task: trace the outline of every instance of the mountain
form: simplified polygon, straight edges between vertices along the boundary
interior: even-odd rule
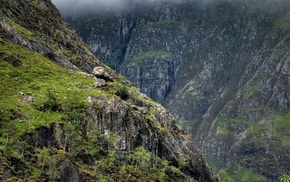
[[[256,0],[238,1],[228,0],[209,1],[197,0],[183,1],[155,1],[151,4],[133,3],[125,10],[108,9],[101,11],[93,11],[79,12],[62,10],[63,17],[75,28],[80,36],[89,46],[97,57],[127,78],[144,93],[167,108],[191,136],[204,153],[209,164],[218,172],[222,169],[236,181],[269,181],[277,179],[278,175],[290,173],[290,72],[290,56],[289,52],[290,32],[289,0],[267,1]]]
[[[68,181],[72,182],[91,181],[217,181],[206,164],[203,156],[190,138],[182,130],[178,128],[174,119],[164,108],[143,94],[126,79],[102,63],[94,56],[69,25],[62,20],[59,12],[50,0],[1,0],[0,7],[0,124],[0,181]]]

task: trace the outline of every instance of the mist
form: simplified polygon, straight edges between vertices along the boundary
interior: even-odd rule
[[[141,5],[139,4],[146,5],[152,4],[155,2],[160,1],[164,1],[162,0],[52,0],[52,1],[60,11],[63,14],[75,14],[83,12],[83,13],[87,13],[93,11],[106,11],[110,10],[119,11],[126,10],[131,8],[135,5]],[[184,1],[182,0],[177,0],[180,1]]]
[[[83,11],[99,10],[109,8],[118,7],[120,8],[124,6],[124,4],[122,4],[121,0],[78,0],[52,0],[52,1],[62,13],[67,13],[71,14]]]
[[[135,10],[142,11],[148,6],[154,6],[154,3],[164,2],[162,1],[168,2],[181,3],[190,1],[194,1],[200,4],[215,4],[220,1],[232,3],[237,2],[242,2],[243,4],[247,4],[251,6],[251,4],[258,2],[263,5],[267,4],[270,8],[272,3],[277,3],[285,1],[286,2],[290,0],[265,0],[261,2],[260,0],[52,0],[52,1],[60,11],[63,16],[78,15],[83,14],[87,14],[91,12],[106,12],[110,13],[114,12],[127,11]]]
[[[122,6],[124,5],[124,1],[122,4],[122,0],[80,0],[52,0],[53,3],[60,9],[69,9],[72,7],[77,7],[94,8],[112,7],[114,6],[117,7]]]
[[[164,2],[168,2],[181,3],[187,1],[209,1],[207,0],[51,0],[59,10],[63,17],[74,17],[78,16],[87,15],[91,16],[92,14],[97,16],[97,14],[102,15],[119,13],[120,12],[127,12],[136,11],[136,10],[141,12],[148,8],[148,7],[152,6],[156,3]]]

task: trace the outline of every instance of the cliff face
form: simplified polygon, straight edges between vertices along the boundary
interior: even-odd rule
[[[2,0],[0,6],[0,34],[0,93],[0,181],[22,180],[37,181],[141,181],[149,180],[156,181],[183,181],[187,180],[210,181],[216,181],[209,170],[201,153],[185,133],[177,127],[173,118],[163,107],[139,92],[131,83],[97,60],[76,34],[61,18],[59,13],[49,0],[32,1],[28,0],[12,1]]]
[[[187,131],[206,155],[208,162],[218,170],[225,168],[229,175],[238,180],[250,180],[242,176],[248,176],[253,179],[265,181],[276,178],[282,173],[289,173],[289,103],[290,98],[289,77],[289,1],[213,1],[197,1],[178,3],[170,2],[159,2],[140,11],[123,12],[105,19],[100,16],[89,16],[89,21],[84,21],[82,16],[67,15],[66,18],[95,52],[103,56],[104,60],[124,75],[150,97],[162,103],[174,116]],[[94,32],[103,29],[109,30],[107,34],[98,37]],[[88,26],[80,27],[78,22],[85,22]],[[114,31],[110,31],[110,26],[114,25]],[[235,170],[242,175],[235,176]],[[107,37],[114,37],[114,41]]]

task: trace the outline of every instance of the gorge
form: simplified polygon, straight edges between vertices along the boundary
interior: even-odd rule
[[[222,168],[234,181],[269,181],[277,179],[280,174],[289,174],[290,168],[290,60],[289,54],[290,32],[289,0],[280,0],[276,1],[268,0],[217,0],[149,1],[140,1],[128,0],[123,2],[128,4],[120,9],[110,5],[96,10],[92,8],[86,11],[75,7],[59,6],[63,18],[73,26],[83,41],[87,43],[93,52],[100,60],[126,77],[144,93],[168,109],[205,155],[208,163],[217,174]]]

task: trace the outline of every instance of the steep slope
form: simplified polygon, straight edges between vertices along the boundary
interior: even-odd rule
[[[23,0],[15,1],[1,0],[0,8],[0,86],[0,181],[130,181],[184,181],[188,180],[209,181],[216,181],[208,168],[202,155],[189,138],[176,126],[173,118],[163,107],[142,94],[125,79],[98,61],[70,27],[64,23],[54,5],[48,0]]]
[[[209,163],[218,171],[224,167],[234,180],[242,181],[257,180],[261,181],[275,179],[281,174],[289,172],[289,146],[290,142],[289,113],[290,101],[289,72],[289,0],[269,1],[254,0],[250,1],[203,1],[195,0],[176,3],[172,1],[158,1],[153,5],[136,12],[131,10],[116,13],[111,16],[108,12],[105,18],[88,13],[85,17],[68,14],[64,17],[78,30],[78,32],[95,52],[104,57],[105,62],[110,62],[118,70],[150,97],[162,103],[184,127],[186,131],[192,135],[195,141],[206,155]],[[96,32],[105,28],[109,32],[101,37],[95,36]],[[78,26],[80,21],[86,26]],[[123,43],[123,37],[129,38]]]

